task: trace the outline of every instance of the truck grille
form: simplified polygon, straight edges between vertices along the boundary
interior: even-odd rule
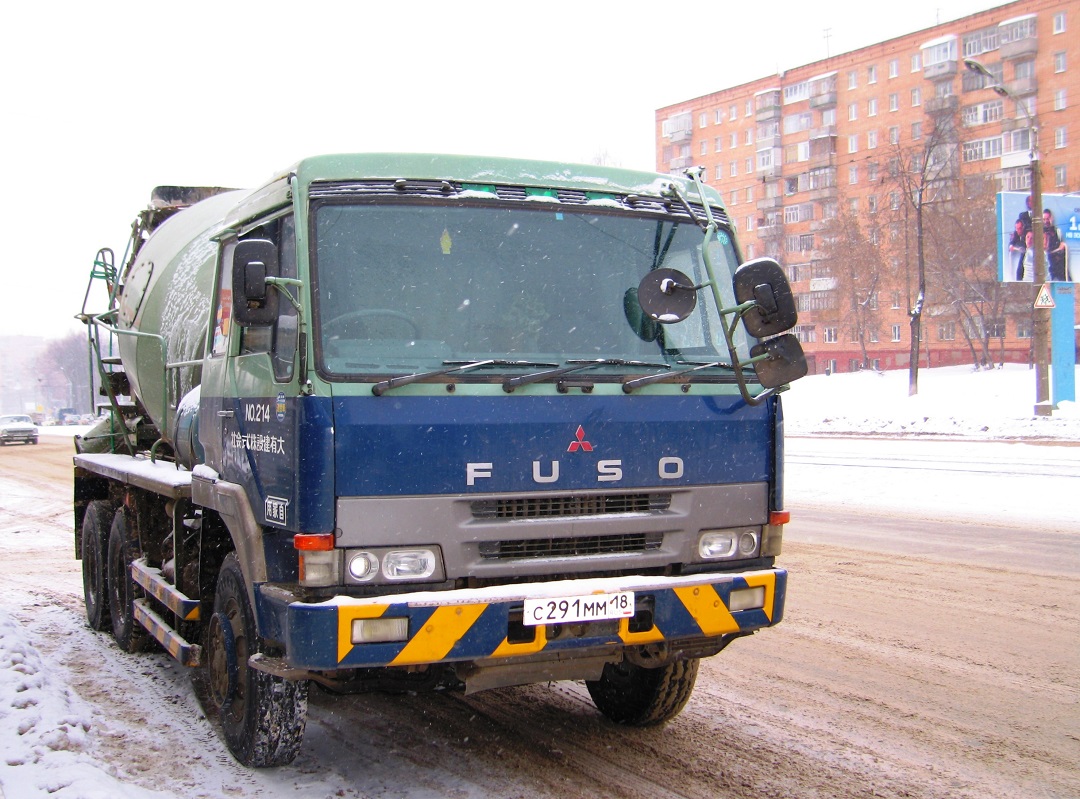
[[[531,539],[507,541],[481,542],[479,549],[482,558],[492,560],[577,557],[593,555],[633,553],[659,549],[663,538],[662,533],[631,533],[613,535]]]
[[[670,507],[671,495],[666,493],[639,493],[629,494],[503,498],[475,501],[470,505],[474,519],[495,520],[571,517],[635,513],[640,514],[666,511]]]

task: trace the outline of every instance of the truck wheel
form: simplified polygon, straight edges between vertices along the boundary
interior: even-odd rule
[[[110,622],[108,600],[106,562],[106,552],[112,514],[111,506],[106,501],[94,500],[87,506],[82,525],[82,570],[84,589],[84,601],[89,626],[96,631],[106,630]]]
[[[110,531],[107,550],[107,567],[108,607],[114,639],[121,649],[130,653],[139,652],[146,648],[148,637],[142,627],[134,620],[133,603],[136,597],[136,585],[131,575],[131,565],[136,553],[137,543],[130,531],[130,525],[125,510],[121,509],[115,514]]]
[[[586,681],[587,688],[597,708],[612,721],[632,726],[650,726],[660,724],[673,718],[680,712],[692,693],[698,670],[699,660],[695,658],[673,662],[657,668],[647,668],[626,662],[606,665],[599,681]]]
[[[218,709],[227,746],[239,762],[248,767],[268,767],[286,765],[296,757],[302,744],[307,706],[308,682],[291,681],[256,670],[247,665],[249,656],[265,650],[258,634],[243,575],[235,553],[230,553],[224,560],[218,577],[213,614],[208,625],[206,668],[210,699]]]

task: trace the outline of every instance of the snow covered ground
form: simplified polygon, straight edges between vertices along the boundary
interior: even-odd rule
[[[1038,439],[1065,443],[1080,442],[1080,405],[1065,402],[1051,417],[1034,417],[1035,373],[1023,365],[1007,365],[1002,369],[976,372],[966,366],[920,371],[918,396],[908,397],[906,370],[881,374],[872,372],[809,377],[797,382],[784,397],[788,435],[843,434],[860,436],[889,435],[1001,440]],[[101,721],[66,681],[61,663],[37,650],[22,626],[9,616],[4,595],[12,588],[0,585],[0,799],[165,799],[175,794],[143,789],[120,780],[91,738]],[[220,789],[202,783],[196,795],[220,799],[245,793],[237,784],[235,763],[215,765],[220,772]],[[20,500],[4,497],[5,528],[19,512]],[[83,430],[72,427],[45,427],[41,434],[70,436]],[[41,498],[27,495],[25,502],[40,502]],[[304,793],[319,797],[332,794]],[[67,509],[58,507],[57,517]]]
[[[969,365],[919,370],[918,395],[908,396],[908,371],[900,370],[881,373],[872,371],[808,377],[798,380],[784,396],[785,428],[788,435],[836,434],[925,436],[999,440],[1042,439],[1080,442],[1080,404],[1063,401],[1050,417],[1034,416],[1036,393],[1035,371],[1022,364],[1007,364],[1002,368],[975,372]]]

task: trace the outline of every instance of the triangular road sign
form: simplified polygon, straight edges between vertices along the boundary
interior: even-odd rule
[[[1034,308],[1039,309],[1054,309],[1056,305],[1051,293],[1049,285],[1044,283],[1040,289],[1034,304]]]

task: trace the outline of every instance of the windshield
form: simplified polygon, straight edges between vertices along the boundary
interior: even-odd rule
[[[32,419],[28,416],[4,416],[0,418],[0,424],[14,424],[18,423],[33,424]]]
[[[499,359],[558,364],[573,359],[603,359],[675,364],[681,361],[728,360],[727,348],[710,289],[699,291],[695,312],[683,322],[662,327],[645,320],[636,299],[637,286],[648,272],[659,267],[679,269],[698,285],[708,282],[702,258],[703,231],[688,219],[640,216],[535,203],[530,207],[320,203],[314,211],[314,291],[316,347],[322,373],[337,379],[436,368],[448,362]],[[722,231],[710,245],[710,254],[726,304],[732,304],[730,278],[738,260],[730,237]],[[634,371],[634,366],[613,364],[600,370]],[[740,329],[740,355],[747,345]]]

